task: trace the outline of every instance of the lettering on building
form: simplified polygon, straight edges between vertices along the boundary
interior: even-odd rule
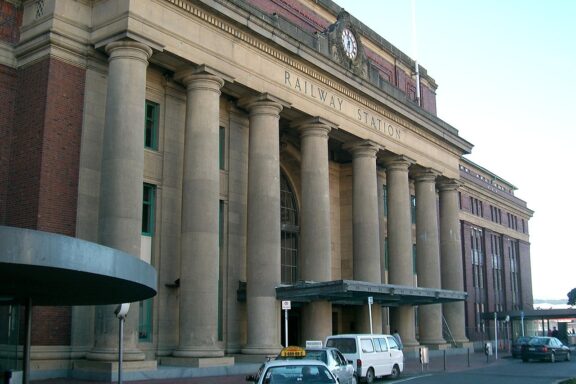
[[[284,85],[312,99],[314,99],[335,110],[347,114],[352,110],[356,111],[352,117],[365,126],[397,140],[401,140],[401,129],[383,118],[381,115],[355,105],[353,109],[345,108],[346,101],[334,93],[316,84],[298,76],[286,70],[284,74]]]

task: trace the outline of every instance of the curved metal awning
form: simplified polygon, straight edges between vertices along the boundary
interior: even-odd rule
[[[419,305],[434,304],[467,300],[467,292],[437,289],[386,284],[381,284],[351,280],[338,280],[326,282],[300,282],[294,285],[276,287],[276,297],[280,300],[288,300],[298,302],[308,302],[322,300],[330,301],[334,304],[349,305],[359,305],[366,304],[369,296],[373,298],[373,302],[389,307],[404,305]]]
[[[145,262],[131,255],[112,248],[79,239],[61,235],[33,230],[12,227],[0,226],[0,301],[9,301],[20,302],[30,299],[34,305],[93,305],[127,303],[146,299],[155,296],[157,291],[157,275],[155,269]]]

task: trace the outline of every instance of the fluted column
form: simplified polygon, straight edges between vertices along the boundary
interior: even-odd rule
[[[320,282],[331,280],[331,246],[330,213],[329,177],[328,158],[328,134],[333,124],[321,118],[317,117],[295,124],[300,133],[302,158],[301,167],[302,194],[300,236],[300,257],[301,263],[299,268],[301,279]],[[304,306],[302,320],[303,340],[324,340],[327,336],[332,334],[332,304],[327,301],[315,301]]]
[[[416,269],[418,277],[418,287],[441,289],[438,215],[436,192],[436,178],[439,173],[429,169],[423,169],[415,173],[416,207]],[[419,340],[421,344],[432,345],[446,344],[442,334],[442,308],[440,304],[419,305]]]
[[[352,153],[353,160],[353,275],[356,280],[381,284],[380,251],[380,230],[378,212],[378,196],[376,162],[376,154],[381,147],[370,141],[362,141],[360,142],[348,143],[343,147]],[[381,333],[381,311],[380,306],[375,304],[372,307],[373,333]],[[370,321],[367,303],[363,308],[360,318],[360,331],[369,332]]]
[[[412,231],[410,197],[408,170],[413,161],[405,156],[395,156],[385,162],[387,177],[388,201],[388,223],[389,265],[389,283],[399,285],[414,286],[414,271],[412,251]],[[391,322],[391,329],[398,329],[405,347],[413,347],[418,345],[415,336],[415,322],[413,307],[408,305],[395,308],[390,310]]]
[[[242,352],[246,354],[273,354],[278,352],[281,347],[280,340],[280,306],[276,298],[275,287],[281,283],[281,241],[280,195],[279,132],[279,114],[283,107],[281,101],[269,95],[265,94],[240,103],[250,111],[248,182],[248,223],[247,246],[247,315],[248,325],[247,344]]]
[[[187,94],[184,151],[182,203],[180,286],[179,294],[180,310],[179,346],[172,354],[178,357],[214,357],[223,356],[223,351],[218,344],[218,292],[219,270],[219,195],[220,191],[219,178],[219,107],[220,89],[224,84],[224,79],[194,68],[176,74],[175,79],[180,81],[186,86]]]
[[[106,51],[109,55],[105,125],[104,129],[100,192],[99,225],[99,243],[128,253],[140,258],[143,180],[144,156],[144,138],[146,70],[152,51],[147,45],[131,41],[119,41],[106,45]],[[86,357],[96,360],[113,360],[117,358],[118,339],[118,321],[114,314],[115,306],[97,306],[96,311],[95,334],[95,346]],[[138,305],[133,305],[126,319],[124,327],[124,360],[143,360],[145,356],[137,347],[138,339]]]
[[[441,277],[442,281],[442,288],[447,290],[464,291],[464,286],[463,263],[461,251],[461,239],[459,213],[458,193],[459,183],[455,180],[447,180],[439,184],[440,228]],[[453,338],[456,343],[467,343],[465,324],[465,302],[452,302],[443,304],[443,313]]]

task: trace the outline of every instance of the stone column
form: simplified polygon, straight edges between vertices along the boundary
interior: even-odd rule
[[[144,155],[144,141],[146,70],[152,51],[150,47],[141,43],[130,41],[119,41],[106,45],[106,51],[109,55],[109,67],[107,83],[107,95],[101,171],[99,219],[98,229],[99,243],[140,257]],[[96,307],[95,344],[91,352],[87,354],[87,359],[100,360],[117,360],[118,338],[118,320],[114,314],[115,305]],[[124,324],[124,360],[142,360],[146,357],[138,348],[138,306],[136,302],[131,308]]]
[[[447,290],[464,291],[463,261],[462,258],[460,223],[459,216],[458,189],[460,185],[458,181],[454,180],[446,180],[439,184],[440,230],[441,277],[442,281],[442,288]],[[454,341],[458,344],[469,343],[466,336],[465,319],[465,302],[452,302],[443,304],[443,313]]]
[[[347,144],[343,147],[352,153],[353,159],[353,275],[356,280],[381,284],[380,251],[380,229],[378,213],[378,194],[376,164],[376,154],[381,147],[371,141],[362,141]],[[380,333],[382,325],[380,305],[374,304],[372,308],[373,333]],[[370,332],[370,321],[367,303],[362,310],[359,323],[359,332]]]
[[[321,118],[317,117],[296,124],[300,133],[302,158],[301,167],[302,191],[300,245],[300,279],[321,282],[331,280],[331,243],[329,177],[328,158],[328,135],[333,124]],[[304,306],[302,320],[302,335],[304,340],[325,340],[326,336],[332,335],[332,304],[327,301],[315,301]]]
[[[399,155],[386,161],[388,200],[388,223],[389,265],[389,283],[397,285],[414,286],[414,276],[411,214],[408,170],[413,161],[405,156]],[[414,347],[418,345],[415,335],[415,320],[413,307],[407,305],[391,309],[391,329],[399,331],[405,347]]]
[[[248,222],[247,245],[247,316],[248,324],[247,345],[241,351],[246,354],[277,354],[281,348],[280,339],[280,306],[276,298],[275,287],[281,283],[281,259],[280,178],[279,149],[279,114],[284,106],[280,100],[266,94],[244,101],[240,104],[250,111],[248,174]]]
[[[416,203],[416,269],[418,277],[418,287],[441,289],[438,217],[435,180],[439,173],[430,169],[423,169],[415,173]],[[442,308],[440,304],[419,305],[419,340],[421,344],[438,347],[445,343],[442,334]]]
[[[187,89],[182,196],[181,249],[179,302],[179,346],[172,354],[177,357],[218,357],[224,354],[218,343],[218,292],[219,270],[219,202],[220,187],[219,154],[219,109],[220,89],[225,83],[221,77],[206,72],[204,67],[176,73],[175,79],[182,82]]]

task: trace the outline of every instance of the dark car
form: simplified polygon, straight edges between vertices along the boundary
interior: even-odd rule
[[[512,350],[511,350],[513,358],[517,358],[521,357],[522,350],[522,346],[528,343],[531,338],[530,336],[521,336],[514,340],[514,341],[512,345]]]
[[[522,360],[527,363],[530,359],[541,360],[546,360],[553,362],[564,360],[569,361],[571,357],[570,349],[555,337],[532,337],[528,343],[522,346]]]

